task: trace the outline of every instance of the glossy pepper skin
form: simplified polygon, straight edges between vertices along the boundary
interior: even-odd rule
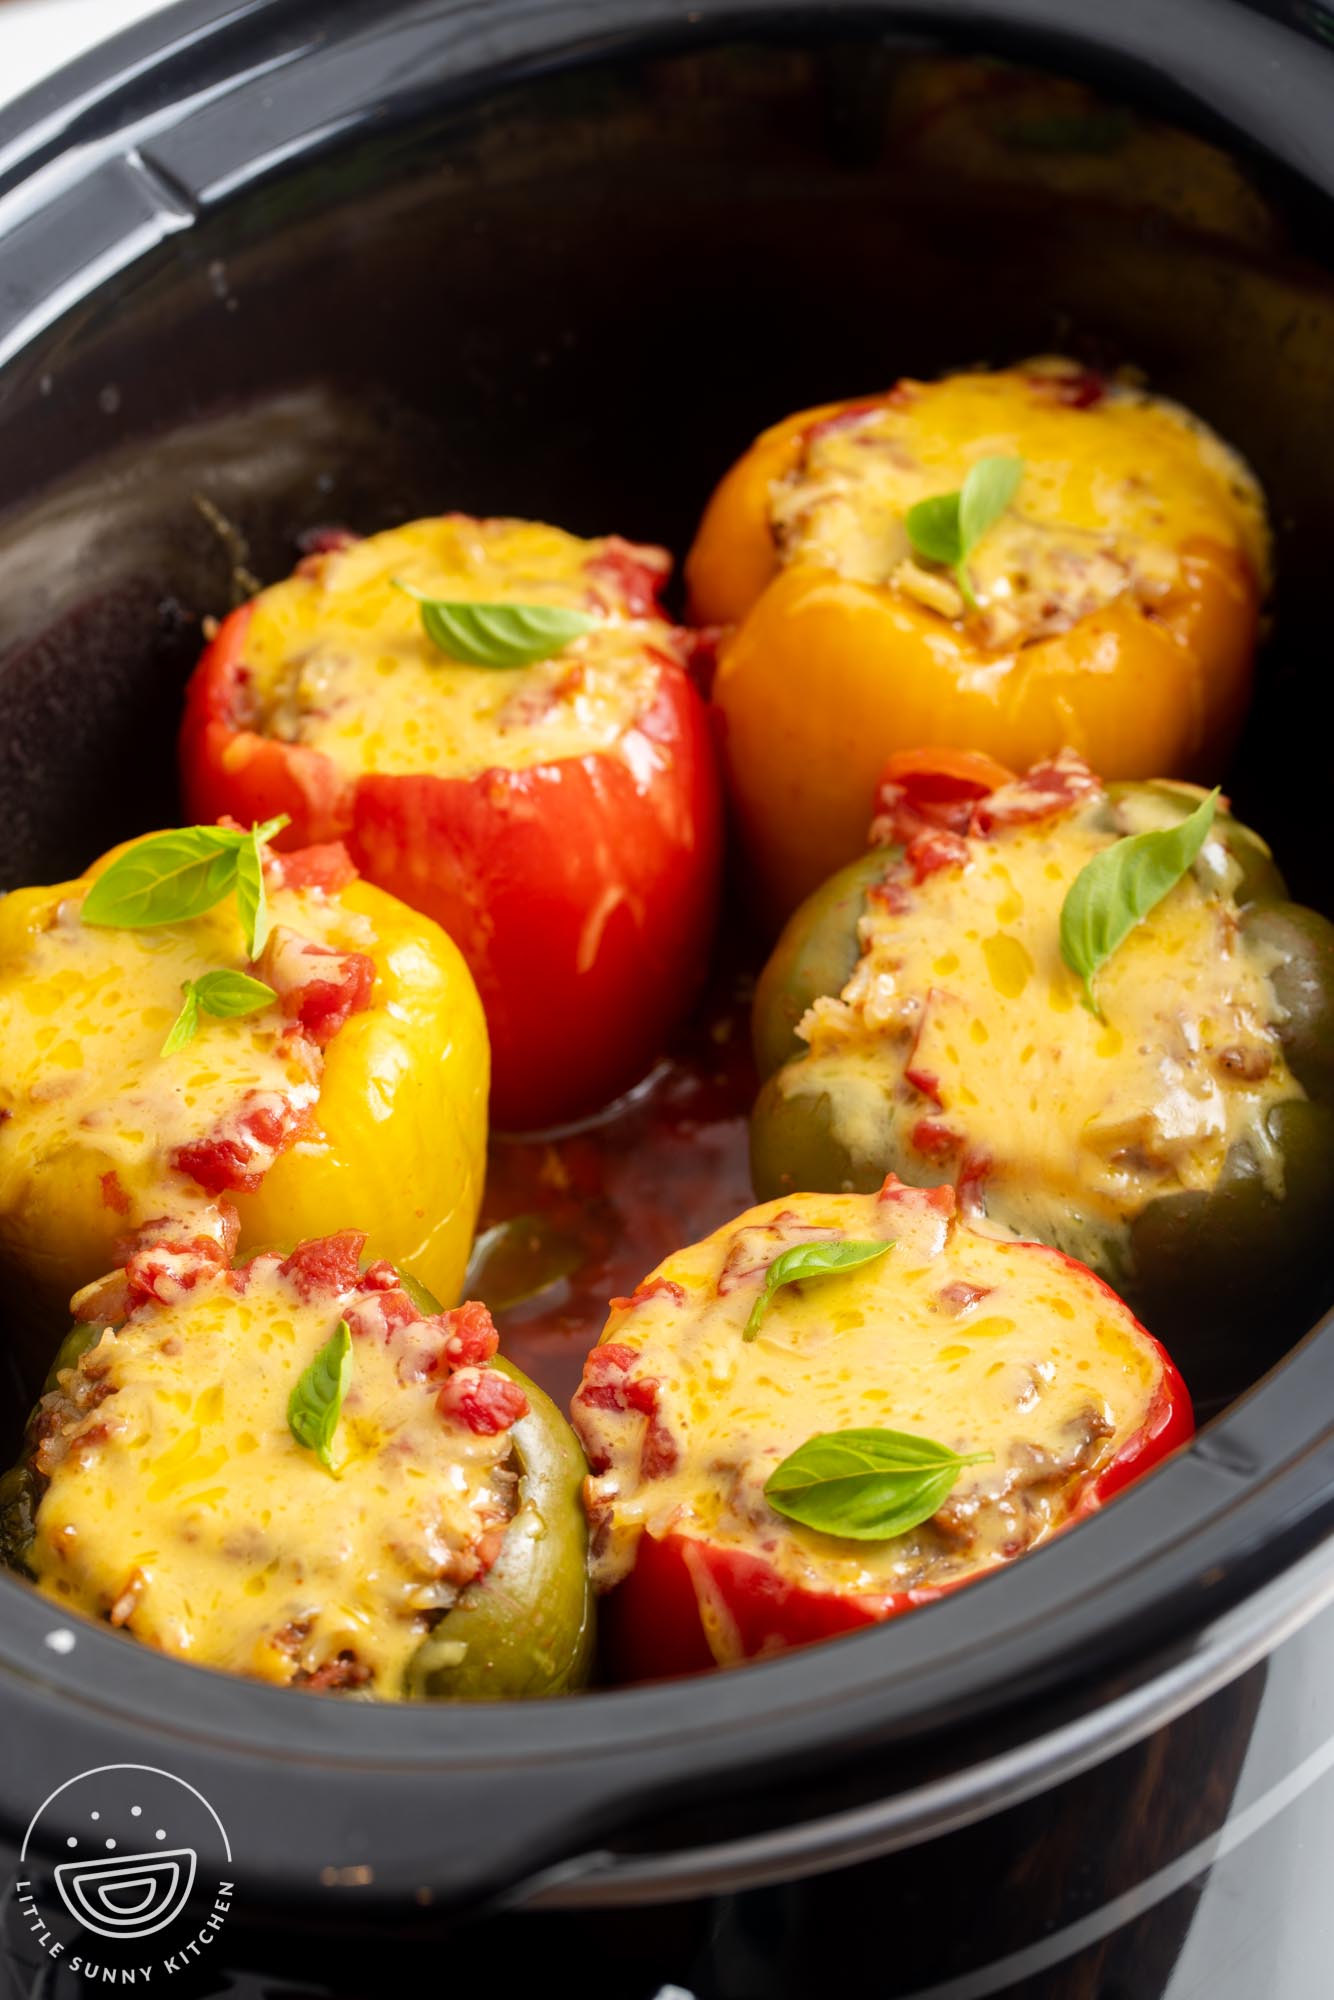
[[[721,857],[721,808],[711,728],[703,701],[682,667],[664,658],[652,704],[635,722],[636,754],[599,751],[511,769],[497,764],[468,776],[363,773],[349,780],[318,750],[275,740],[243,725],[247,632],[256,607],[246,604],[224,621],[190,680],[180,746],[183,788],[191,810],[211,818],[227,812],[247,823],[286,811],[293,821],[278,846],[342,838],[365,877],[437,921],[459,945],[481,992],[492,1045],[492,1121],[507,1129],[538,1129],[589,1112],[639,1080],[688,1006],[704,973],[712,935]],[[661,576],[647,569],[634,587],[654,613]]]
[[[1008,655],[983,651],[968,631],[892,588],[851,578],[802,555],[782,564],[769,523],[770,488],[795,468],[811,431],[894,401],[897,388],[879,396],[832,403],[797,413],[765,431],[722,479],[706,510],[686,565],[691,617],[702,626],[724,626],[712,696],[721,716],[724,767],[740,833],[751,860],[762,913],[777,926],[805,896],[860,852],[876,779],[888,755],[925,742],[982,751],[1018,770],[1070,744],[1108,779],[1169,775],[1213,781],[1235,741],[1249,701],[1261,584],[1243,550],[1199,536],[1181,544],[1179,581],[1149,619],[1126,597]]]
[[[510,1363],[496,1356],[490,1364],[521,1386],[529,1411],[513,1426],[513,1442],[520,1469],[519,1505],[506,1530],[501,1550],[487,1574],[466,1588],[409,1660],[402,1694],[412,1700],[498,1700],[542,1697],[574,1692],[588,1683],[593,1660],[595,1620],[586,1562],[587,1531],[580,1493],[587,1466],[568,1423],[545,1393]],[[0,1562],[22,1573],[41,1489],[27,1456],[0,1478]],[[48,1392],[104,1330],[98,1325],[75,1324],[60,1346],[46,1382]],[[424,1313],[439,1313],[439,1304],[424,1286],[404,1276],[403,1286]]]
[[[1276,1195],[1247,1144],[1233,1145],[1212,1191],[1177,1192],[1152,1201],[1130,1224],[1129,1269],[1108,1274],[1134,1310],[1178,1345],[1197,1334],[1215,1359],[1255,1357],[1256,1316],[1305,1287],[1322,1256],[1334,1194],[1334,926],[1317,912],[1287,901],[1284,881],[1262,839],[1223,811],[1215,822],[1242,874],[1235,893],[1243,937],[1274,955],[1270,979],[1282,1016],[1276,1026],[1288,1068],[1307,1096],[1279,1103],[1269,1114],[1269,1132],[1282,1164],[1282,1196]],[[791,918],[760,978],[753,1013],[754,1046],[763,1083],[750,1125],[752,1178],[761,1198],[794,1189],[873,1188],[881,1181],[887,1164],[859,1150],[832,1120],[827,1097],[801,1105],[782,1095],[778,1074],[806,1052],[795,1027],[814,1000],[841,992],[859,960],[857,929],[870,891],[904,852],[898,845],[874,848],[830,878]],[[934,804],[981,798],[1011,775],[988,757],[931,750],[893,758],[886,773],[929,813]],[[1143,787],[1108,785],[1112,798],[1143,788],[1183,819],[1198,805],[1198,793],[1163,782]],[[936,1174],[922,1161],[922,1183],[953,1178],[949,1165]],[[1207,865],[1207,849],[1195,862],[1196,874]]]
[[[417,1270],[439,1295],[453,1302],[463,1281],[485,1174],[489,1061],[485,1022],[474,983],[457,947],[435,923],[367,881],[352,879],[330,893],[373,927],[375,981],[368,1007],[351,1015],[326,1047],[312,1127],[299,1144],[278,1156],[255,1191],[228,1193],[240,1219],[239,1246],[244,1253],[270,1242],[326,1235],[354,1216],[367,1232],[373,1252]],[[77,1290],[117,1264],[126,1219],[107,1199],[103,1175],[112,1161],[90,1141],[41,1160],[34,1172],[11,1179],[0,1212],[0,1266],[27,1319],[48,1326]],[[82,890],[132,843],[104,854],[77,882],[14,891],[0,902],[0,982],[22,980],[25,939],[67,897]]]

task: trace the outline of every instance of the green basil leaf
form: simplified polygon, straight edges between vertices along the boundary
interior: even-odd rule
[[[186,982],[184,1004],[161,1050],[164,1057],[192,1041],[199,1030],[201,1011],[217,1018],[236,1018],[259,1011],[278,999],[274,989],[242,972],[220,969],[202,975],[199,979]]]
[[[228,969],[219,969],[206,973],[192,983],[201,1010],[216,1018],[237,1018],[256,1012],[276,1002],[277,994],[272,987],[244,972]]]
[[[160,1050],[160,1055],[166,1058],[193,1040],[199,1029],[199,1005],[195,982],[187,982],[184,991],[184,1002]]]
[[[396,585],[418,603],[422,626],[436,647],[451,658],[466,664],[495,668],[519,667],[554,656],[577,637],[591,630],[597,621],[591,615],[562,606],[497,602],[456,601],[430,598],[400,583]]]
[[[893,1247],[893,1241],[874,1241],[866,1242],[835,1240],[813,1242],[795,1246],[780,1254],[769,1266],[762,1291],[753,1306],[742,1334],[746,1342],[754,1339],[774,1294],[787,1284],[851,1270],[879,1259]]]
[[[346,1320],[340,1320],[334,1333],[300,1376],[289,1397],[287,1416],[289,1427],[298,1444],[314,1451],[322,1464],[333,1472],[332,1445],[341,1411],[352,1378],[352,1348],[350,1331]]]
[[[932,1441],[888,1429],[856,1428],[814,1435],[781,1462],[765,1483],[765,1495],[774,1510],[801,1524],[832,1535],[859,1540],[886,1540],[906,1533],[931,1517],[948,1497],[964,1467],[991,1462],[992,1452],[961,1455]]]
[[[262,847],[258,827],[238,850],[236,868],[236,896],[248,955],[253,962],[259,957],[271,930],[263,872]]]
[[[238,849],[247,836],[235,830],[198,826],[172,830],[143,841],[117,858],[91,885],[82,903],[81,921],[98,927],[149,928],[194,918],[214,907],[234,886]]]
[[[966,605],[972,610],[979,608],[965,565],[974,548],[1010,505],[1023,476],[1024,460],[1016,456],[996,454],[982,457],[969,469],[960,491],[931,497],[915,504],[905,516],[905,525],[914,554],[951,569]]]
[[[151,928],[196,918],[215,906],[236,886],[239,854],[249,845],[266,841],[288,823],[288,815],[280,815],[248,832],[241,829],[201,826],[173,829],[140,842],[123,854],[93,881],[81,905],[81,920],[96,927]]]
[[[974,462],[965,478],[958,502],[961,560],[966,561],[980,541],[1010,505],[1023,477],[1024,461],[1019,457],[1004,455],[988,455]]]
[[[1065,964],[1084,981],[1086,1006],[1101,1018],[1092,979],[1132,930],[1182,880],[1206,840],[1215,815],[1220,790],[1216,787],[1189,816],[1173,826],[1124,837],[1099,853],[1079,872],[1065,897],[1060,915],[1060,948]]]
[[[909,509],[905,517],[905,526],[914,553],[930,561],[952,567],[962,559],[963,549],[960,519],[960,494],[956,492],[931,497],[918,502]]]

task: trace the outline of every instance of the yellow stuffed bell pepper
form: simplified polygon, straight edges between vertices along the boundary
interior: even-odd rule
[[[900,383],[884,395],[805,411],[768,430],[729,472],[710,501],[686,568],[694,620],[724,627],[715,690],[732,798],[766,915],[777,919],[863,849],[876,779],[890,754],[927,744],[979,750],[1017,769],[1071,747],[1109,778],[1216,778],[1245,717],[1269,552],[1263,500],[1249,469],[1215,435],[1180,407],[1057,358],[1000,371]]]
[[[17,1323],[35,1326],[114,1265],[134,1258],[140,1289],[167,1302],[180,1284],[172,1258],[212,1242],[220,1264],[233,1252],[355,1227],[366,1232],[370,1254],[410,1266],[438,1296],[452,1301],[461,1285],[483,1182],[489,1061],[481,1004],[461,954],[437,924],[360,879],[337,844],[277,856],[266,846],[273,829],[180,828],[114,849],[75,882],[16,891],[0,902],[0,1269]]]

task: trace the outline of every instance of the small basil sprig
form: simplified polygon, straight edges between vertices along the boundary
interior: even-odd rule
[[[908,509],[904,523],[915,554],[950,568],[966,605],[974,611],[978,608],[966,565],[978,543],[1008,508],[1023,478],[1024,459],[1005,455],[990,455],[977,460],[969,470],[959,491],[930,497]]]
[[[591,630],[597,621],[591,615],[569,608],[556,605],[444,600],[430,597],[395,579],[395,586],[417,602],[422,625],[435,647],[453,659],[471,665],[494,668],[518,667],[552,657],[577,637]]]
[[[340,1320],[335,1331],[296,1382],[289,1397],[287,1412],[288,1425],[297,1443],[313,1451],[328,1471],[336,1470],[331,1449],[341,1410],[352,1379],[352,1350],[350,1330],[346,1320]]]
[[[168,1056],[192,1041],[199,1030],[201,1013],[220,1019],[242,1017],[258,1011],[276,1000],[277,996],[273,988],[240,971],[222,969],[209,972],[184,984],[184,1003],[161,1049],[162,1056]]]
[[[1085,982],[1084,1004],[1101,1019],[1101,1012],[1093,988],[1094,977],[1131,931],[1183,878],[1205,842],[1214,819],[1220,791],[1216,787],[1187,818],[1175,825],[1122,838],[1093,857],[1075,879],[1065,897],[1060,916],[1060,948],[1064,963]]]
[[[769,1265],[763,1287],[750,1312],[743,1333],[744,1341],[754,1341],[774,1293],[787,1284],[835,1274],[853,1269],[879,1259],[893,1247],[892,1241],[818,1241],[796,1246],[782,1253]]]
[[[778,1465],[765,1484],[765,1496],[775,1511],[799,1523],[825,1533],[858,1540],[885,1540],[908,1532],[933,1515],[946,1500],[964,1467],[991,1462],[991,1452],[960,1455],[933,1441],[888,1429],[851,1428],[812,1436]]]
[[[197,826],[174,829],[138,842],[95,878],[82,902],[81,921],[98,927],[151,928],[194,919],[237,890],[249,956],[256,957],[269,931],[259,850],[290,822],[284,813],[247,831],[220,827]],[[243,868],[246,887],[241,889]]]

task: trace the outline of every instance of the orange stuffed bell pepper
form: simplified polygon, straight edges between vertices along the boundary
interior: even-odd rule
[[[1170,1358],[1103,1282],[1059,1250],[983,1234],[956,1212],[953,1189],[911,1189],[890,1176],[874,1194],[798,1194],[755,1208],[667,1260],[627,1299],[614,1300],[602,1341],[589,1355],[570,1413],[593,1470],[584,1488],[606,1663],[616,1679],[650,1680],[758,1658],[902,1615],[1002,1566],[1087,1517],[1192,1434],[1191,1400]]]
[[[343,838],[363,874],[437,920],[463,950],[484,1000],[493,1056],[492,1118],[509,1129],[545,1126],[589,1111],[639,1079],[692,998],[708,957],[720,860],[720,813],[708,714],[686,670],[696,641],[667,623],[656,600],[670,565],[663,552],[610,539],[587,542],[538,524],[448,516],[328,548],[224,621],[191,681],[181,744],[184,796],[199,817],[291,815],[282,843]]]
[[[886,394],[799,413],[766,432],[725,477],[709,504],[686,568],[694,619],[726,626],[714,688],[732,797],[768,916],[779,918],[860,850],[876,779],[888,755],[926,743],[979,750],[1018,770],[1071,746],[1108,778],[1216,777],[1245,717],[1269,551],[1262,496],[1243,462],[1179,406],[1054,358],[1006,370],[900,383]]]
[[[200,826],[147,837],[106,854],[78,881],[14,891],[0,902],[0,1266],[9,1299],[29,1326],[64,1310],[73,1294],[128,1257],[141,1290],[166,1300],[177,1288],[177,1264],[244,1251],[355,1226],[367,1233],[371,1254],[410,1264],[437,1295],[452,1301],[462,1282],[484,1176],[488,1058],[482,1008],[461,955],[437,925],[361,879],[338,845],[273,855],[264,835]]]

